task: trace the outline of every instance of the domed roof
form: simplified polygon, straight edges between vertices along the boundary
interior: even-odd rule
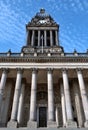
[[[47,13],[46,13],[45,9],[41,8],[43,9],[40,9],[40,12],[36,13],[36,15],[32,18],[31,22],[28,23],[28,25],[54,25],[52,24],[56,25],[56,23],[51,16]]]
[[[40,8],[40,12],[37,13],[36,16],[42,19],[44,19],[48,17],[49,17],[49,13],[48,15],[45,11],[46,10],[42,8],[41,10]]]

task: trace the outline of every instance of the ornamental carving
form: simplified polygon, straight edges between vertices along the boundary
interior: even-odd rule
[[[31,55],[31,53],[38,53],[40,55],[42,53],[42,55],[47,55],[47,53],[55,54],[56,53],[58,55],[58,54],[61,54],[63,52],[63,48],[59,46],[48,47],[48,48],[45,48],[45,46],[42,51],[42,47],[37,48],[37,47],[25,46],[22,48],[22,52],[26,54],[30,54]],[[43,52],[43,53],[42,52]]]
[[[45,9],[40,9],[40,12],[36,13],[35,17],[33,18],[32,18],[31,22],[28,23],[28,25],[58,25],[56,23],[50,15],[45,12]]]

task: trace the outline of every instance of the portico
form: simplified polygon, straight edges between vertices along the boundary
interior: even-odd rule
[[[78,73],[77,69],[73,70],[75,69],[70,70],[68,69],[68,73],[66,73],[67,71],[66,69],[56,69],[52,68],[40,69],[35,68],[33,69],[22,69],[25,70],[21,73],[19,73],[23,70],[21,69],[17,70],[19,69],[14,70],[18,73],[15,75],[16,81],[16,87],[19,82],[20,84],[20,79],[22,82],[27,70],[30,76],[27,78],[29,79],[25,78],[26,81],[23,85],[23,83],[19,86],[28,86],[28,89],[30,94],[29,101],[29,105],[28,103],[29,108],[27,112],[29,113],[28,119],[30,120],[25,122],[29,122],[27,126],[30,127],[30,123],[31,121],[31,125],[34,121],[36,123],[35,127],[39,127],[40,126],[41,118],[40,116],[42,111],[44,112],[42,113],[46,113],[46,115],[44,119],[46,123],[45,126],[48,127],[49,127],[50,124],[47,122],[54,122],[54,127],[57,127],[57,124],[61,123],[56,119],[57,117],[55,111],[57,104],[61,106],[62,116],[62,126],[71,127],[77,127],[77,125],[78,121],[75,121],[74,118],[74,110],[72,109],[73,107],[73,102],[71,102],[71,99],[73,95],[71,95],[71,87],[69,84],[69,89],[65,89],[66,86],[71,82],[73,83],[72,85],[74,85],[74,78],[78,80],[78,83],[80,83],[80,77],[78,78]],[[22,122],[26,123],[20,119],[22,118],[22,117],[25,114],[23,110],[20,109],[23,107],[21,107],[17,105],[19,107],[13,107],[14,103],[17,103],[16,101],[18,100],[18,104],[24,107],[23,108],[24,110],[25,108],[24,106],[26,105],[27,101],[25,103],[25,92],[23,87],[22,90],[17,89],[17,92],[20,96],[22,92],[22,98],[16,96],[15,100],[13,100],[12,110],[9,112],[12,113],[10,118],[11,122],[10,120],[9,124],[7,121],[8,127],[12,127],[10,124],[10,122],[13,123],[13,127],[16,127],[18,125],[15,123],[22,124]],[[9,74],[7,77],[7,81],[9,77],[10,79],[11,72],[12,70],[9,69]],[[16,93],[16,89],[14,85],[14,97]],[[88,115],[81,113],[83,117],[83,118]],[[86,128],[85,122],[88,120],[86,120],[82,122]],[[67,97],[68,95],[69,97],[68,92],[70,95],[70,101],[68,96],[68,99]],[[77,85],[78,89],[80,89],[80,85]],[[58,113],[58,117],[60,113],[59,114],[59,109],[57,109]],[[81,93],[78,93],[79,96],[82,96]],[[83,105],[80,107],[83,107],[83,111],[85,110]],[[69,78],[69,75],[72,75],[72,77]],[[60,99],[57,98],[58,94]],[[21,76],[24,77],[21,79],[20,75]],[[75,107],[74,105],[74,109],[77,111]],[[64,89],[64,90],[59,91],[61,90],[59,89]],[[61,81],[63,81],[61,86]],[[74,72],[74,75],[71,74]],[[62,93],[60,96],[59,93]],[[42,80],[42,76],[43,74],[43,78]],[[82,72],[86,73],[85,71]],[[65,82],[67,82],[67,85],[66,84]],[[33,123],[32,128],[34,125]],[[84,80],[85,82],[87,81],[85,80]],[[4,84],[5,83],[1,84],[4,85]],[[31,97],[32,94],[33,97]],[[11,101],[10,104],[12,104]],[[70,120],[71,122],[71,123],[69,122]],[[2,73],[3,75],[3,70]],[[85,75],[84,77],[86,78]],[[64,96],[63,98],[61,97]],[[67,106],[66,104],[67,101]],[[17,109],[16,111],[14,110]],[[86,111],[87,113],[87,108]],[[43,128],[43,123],[42,126]],[[66,78],[68,77],[68,79]],[[58,83],[59,81],[59,85]],[[25,89],[27,89],[26,87]],[[85,103],[87,103],[86,101]],[[33,104],[34,102],[34,106]],[[70,112],[71,110],[71,114]],[[66,76],[67,74],[67,77]],[[82,80],[81,81],[82,83]],[[34,87],[36,88],[33,88]],[[81,100],[80,101],[81,103]],[[21,114],[20,113],[21,111]],[[77,115],[78,117],[78,114]],[[20,117],[21,115],[21,118]],[[79,123],[80,125],[80,122]]]

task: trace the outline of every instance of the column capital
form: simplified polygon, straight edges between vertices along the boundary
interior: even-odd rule
[[[32,72],[35,73],[39,72],[38,71],[38,69],[36,68],[32,68]]]
[[[63,73],[67,73],[68,71],[68,69],[66,68],[61,68],[61,69]]]
[[[53,68],[47,68],[47,72],[49,73],[53,73]]]
[[[17,72],[22,74],[24,70],[23,68],[16,68]]]
[[[84,69],[80,68],[76,68],[76,72],[78,73],[82,73],[82,70]]]
[[[52,33],[52,30],[50,30],[50,33]]]
[[[7,68],[2,68],[3,73],[8,73],[9,71],[9,69]]]

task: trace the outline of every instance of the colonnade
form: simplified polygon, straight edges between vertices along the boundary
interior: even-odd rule
[[[42,47],[41,41],[43,35],[43,45],[44,47],[48,46],[51,46],[58,45],[58,31],[56,30],[37,30],[39,31],[35,30],[28,30],[27,34],[28,32],[27,36],[28,34],[27,39],[27,45],[36,46],[40,47],[41,45]],[[50,45],[49,45],[49,41],[50,41]],[[38,45],[35,44],[38,43]],[[37,43],[36,41],[37,38]]]
[[[8,127],[17,127],[17,123],[19,123],[20,125],[22,118],[22,113],[23,103],[24,95],[25,85],[22,81],[22,77],[23,71],[22,69],[18,69],[17,72],[16,82],[15,87],[14,95],[12,109],[10,122],[8,123]],[[69,83],[67,71],[68,70],[64,69],[62,71],[62,75],[63,83],[62,81],[60,85],[61,91],[61,99],[62,111],[63,121],[63,125],[67,127],[77,127],[77,126],[76,122],[74,122],[72,110],[71,98],[70,96]],[[47,80],[48,98],[48,121],[55,122],[55,118],[54,101],[53,81],[53,69],[49,69],[51,68],[47,69]],[[30,106],[29,118],[29,122],[36,122],[36,110],[37,94],[36,96],[37,90],[37,77],[38,71],[37,69],[33,69],[32,71],[31,88]],[[85,117],[85,121],[84,126],[87,127],[88,127],[88,100],[86,91],[83,77],[81,69],[77,69],[77,74],[79,86],[80,91],[81,95],[83,108]],[[1,75],[0,92],[0,109],[1,107],[1,106],[3,94],[5,87],[8,71],[8,69],[3,69],[2,76]],[[1,112],[1,108],[0,110]]]

